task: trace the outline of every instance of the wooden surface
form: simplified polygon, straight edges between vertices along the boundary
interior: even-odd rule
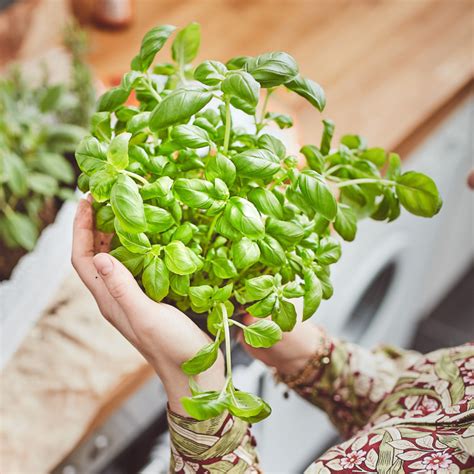
[[[429,125],[437,122],[470,87],[473,75],[473,0],[396,0],[384,1],[348,0],[173,1],[135,0],[135,24],[125,32],[107,32],[91,29],[91,62],[98,76],[105,81],[118,77],[127,70],[130,59],[136,52],[145,31],[158,24],[170,23],[182,26],[193,20],[202,23],[203,37],[199,59],[209,58],[225,60],[234,55],[255,54],[271,50],[286,50],[298,60],[303,74],[319,82],[326,91],[328,106],[322,116],[295,94],[282,94],[269,108],[278,111],[281,103],[295,115],[303,142],[318,141],[321,117],[330,117],[336,121],[338,133],[357,132],[366,136],[370,143],[407,151],[415,145]],[[44,472],[59,461],[100,423],[153,373],[133,349],[103,322],[85,289],[76,280],[67,283],[58,298],[69,302],[55,315],[48,312],[26,341],[3,375],[3,382],[12,388],[1,400],[0,414],[7,417],[1,432],[2,463],[7,453],[11,462],[23,462],[24,446],[30,446],[25,459],[37,463],[33,470],[2,469],[2,472]],[[46,4],[46,10],[37,12],[26,21],[30,26],[22,40],[15,43],[18,53],[15,57],[23,60],[38,56],[54,38],[60,38],[60,33],[44,20],[44,11],[51,13],[52,4],[64,5],[65,0],[33,0]],[[0,33],[13,34],[14,28],[9,30],[0,16]],[[158,58],[166,61],[170,56],[166,49]],[[61,367],[54,365],[60,354]]]
[[[71,274],[39,322],[23,342],[18,351],[2,372],[2,387],[0,401],[0,472],[7,474],[40,474],[48,472],[65,457],[90,430],[107,416],[125,396],[151,376],[152,371],[135,349],[100,315],[94,300],[76,275]]]
[[[202,24],[202,43],[198,60],[211,58],[225,60],[235,55],[253,55],[271,50],[285,50],[296,58],[303,74],[319,82],[326,91],[328,105],[322,116],[334,119],[338,134],[357,132],[367,137],[369,142],[393,149],[399,146],[473,79],[473,48],[474,0],[392,0],[384,1],[362,0],[238,0],[230,1],[206,0],[192,2],[137,0],[135,4],[135,22],[128,31],[116,33],[91,30],[92,48],[90,59],[97,73],[104,79],[126,72],[130,59],[138,49],[143,33],[154,25],[167,23],[183,26],[192,20]],[[292,108],[300,123],[303,142],[310,142],[319,138],[321,115],[296,94],[285,94],[284,98]],[[166,45],[157,60],[169,60],[169,54]]]

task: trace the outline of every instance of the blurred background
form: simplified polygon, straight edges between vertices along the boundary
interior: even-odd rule
[[[16,190],[24,205],[2,200],[6,165],[0,167],[0,287],[1,354],[0,421],[0,471],[5,474],[74,473],[126,474],[166,472],[169,453],[165,413],[166,401],[161,385],[141,356],[107,325],[69,265],[71,225],[76,203],[73,148],[87,128],[95,98],[105,88],[117,84],[138,49],[143,34],[153,26],[168,23],[182,27],[193,20],[202,24],[202,39],[199,59],[225,60],[236,55],[253,55],[272,50],[285,50],[296,58],[304,75],[315,80],[325,88],[328,104],[322,116],[295,95],[281,94],[271,99],[270,111],[289,113],[295,120],[294,133],[287,137],[291,148],[320,136],[322,117],[335,120],[337,137],[347,133],[360,133],[373,146],[382,146],[402,154],[405,169],[415,168],[435,178],[445,203],[437,218],[425,220],[405,215],[393,224],[362,222],[355,243],[344,243],[343,257],[333,273],[335,297],[323,303],[314,320],[332,333],[370,347],[383,342],[428,351],[474,340],[474,229],[473,196],[466,187],[467,171],[473,167],[473,140],[474,2],[470,0],[187,0],[0,0],[0,156],[14,175]],[[274,409],[272,416],[254,428],[265,473],[298,473],[337,438],[325,416],[293,395],[286,400],[263,366],[237,353],[236,384],[264,396]],[[170,59],[166,46],[159,60]],[[12,207],[15,217],[7,217],[6,206]],[[290,435],[298,427],[298,437]]]

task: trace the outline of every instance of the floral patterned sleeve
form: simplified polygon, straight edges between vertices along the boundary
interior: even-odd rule
[[[403,368],[415,362],[422,355],[413,351],[406,351],[386,346],[373,350],[369,350],[357,345],[337,340],[324,335],[321,338],[320,349],[302,370],[299,374],[277,377],[304,398],[325,411],[342,436],[347,438],[356,432],[367,423],[383,399],[393,388]]]
[[[330,474],[336,472],[385,473],[474,474],[474,344],[439,350],[426,355],[387,347],[371,351],[355,345],[324,337],[318,350],[299,373],[280,378],[304,398],[325,411],[347,440],[331,448],[307,468],[305,474]],[[261,473],[254,441],[248,424],[226,413],[208,421],[198,421],[169,413],[169,425],[171,437],[171,472],[204,474],[216,472]]]
[[[171,442],[171,449],[170,472],[187,474],[192,473],[202,474],[212,472],[231,472],[237,474],[244,473],[248,474],[261,472],[258,466],[258,459],[255,448],[255,440],[251,434],[248,423],[234,417],[227,412],[206,421],[199,421],[181,416],[168,411],[168,420]]]

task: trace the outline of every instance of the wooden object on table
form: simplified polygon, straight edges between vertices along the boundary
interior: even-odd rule
[[[208,59],[226,60],[235,55],[253,55],[272,50],[285,50],[296,58],[304,75],[318,81],[326,91],[328,104],[323,116],[332,118],[336,124],[336,135],[355,132],[364,135],[370,143],[394,149],[398,147],[444,105],[452,100],[473,78],[474,1],[469,0],[422,0],[412,1],[334,0],[297,1],[277,0],[256,2],[252,0],[185,2],[170,0],[156,2],[137,0],[135,4],[135,21],[131,28],[119,35],[97,30],[90,30],[92,47],[90,58],[96,72],[102,79],[128,71],[130,60],[138,49],[143,34],[154,25],[169,23],[182,27],[192,20],[202,24],[201,50],[197,60]],[[284,98],[291,106],[302,127],[302,140],[307,142],[317,141],[320,134],[321,115],[297,95],[288,93]],[[158,61],[170,60],[167,45],[158,55]]]
[[[66,456],[84,436],[115,409],[117,403],[151,376],[152,370],[137,351],[101,316],[93,299],[75,273],[65,281],[57,296],[34,329],[28,335],[13,358],[4,369],[1,379],[0,416],[0,472],[5,473],[32,473],[39,474],[48,472]]]
[[[23,0],[17,1],[0,12],[0,70],[10,61],[22,61],[26,59],[30,60],[43,54],[47,49],[56,47],[61,44],[63,29],[68,19],[69,9],[67,0]]]

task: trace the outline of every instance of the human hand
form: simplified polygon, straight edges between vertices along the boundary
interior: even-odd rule
[[[157,303],[149,298],[141,289],[128,269],[119,261],[107,253],[111,236],[94,230],[93,210],[90,200],[80,200],[74,222],[72,264],[82,280],[94,297],[102,314],[128,341],[134,345],[153,367],[160,378],[167,392],[170,409],[178,414],[187,415],[179,400],[184,396],[189,396],[188,378],[182,371],[180,367],[184,361],[194,356],[196,352],[211,341],[205,333],[183,313],[174,307],[163,303]],[[224,366],[222,354],[220,352],[216,365],[195,377],[198,384],[206,390],[220,390],[224,384]]]
[[[269,348],[255,348],[245,343],[242,332],[238,335],[239,341],[245,350],[252,356],[269,366],[274,368],[282,375],[289,375],[294,374],[301,370],[318,349],[324,335],[323,331],[309,321],[304,322],[298,322],[291,332],[284,332],[281,340]],[[244,318],[244,323],[248,325],[257,320],[248,314]]]

